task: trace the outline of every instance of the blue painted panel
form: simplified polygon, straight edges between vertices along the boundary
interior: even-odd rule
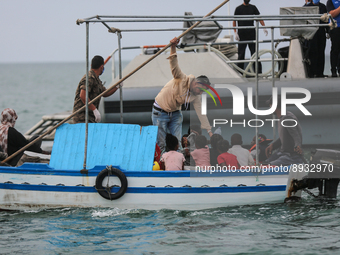
[[[111,165],[118,166],[122,169],[129,171],[152,171],[153,162],[157,135],[157,126],[140,127],[139,125],[117,124],[89,123],[88,139],[87,162],[87,169],[91,169],[97,165]],[[64,124],[57,129],[56,133],[50,162],[50,166],[56,169],[80,170],[83,168],[85,139],[85,124]]]

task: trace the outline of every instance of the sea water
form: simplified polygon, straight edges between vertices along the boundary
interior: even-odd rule
[[[17,212],[0,212],[0,254],[261,254],[340,254],[340,205],[339,201],[327,202],[317,201],[304,195],[303,201],[293,204],[267,204],[252,206],[240,206],[197,211],[186,211],[162,210],[158,211],[138,210],[103,209],[73,209],[69,208],[49,210]]]
[[[65,208],[61,209],[0,212],[0,254],[159,254],[340,254],[340,201],[318,201],[304,193],[303,200],[294,204],[270,204],[230,207],[196,211],[162,210],[158,211],[109,209],[83,209]],[[84,74],[86,68],[84,63],[39,63],[37,64],[0,64],[0,110],[10,107],[16,110],[19,116],[16,127],[20,132],[24,132],[41,119],[42,115],[72,110],[74,94],[79,81]],[[111,74],[107,68],[101,79],[109,84],[111,80]]]
[[[6,108],[13,108],[17,113],[18,119],[15,127],[21,132],[25,132],[40,120],[42,116],[67,111],[72,111],[76,88],[80,80],[85,73],[86,69],[85,63],[35,63],[31,64],[0,64],[0,107],[1,111]],[[105,86],[108,87],[112,79],[111,69],[108,66],[101,77],[102,82],[106,82]]]

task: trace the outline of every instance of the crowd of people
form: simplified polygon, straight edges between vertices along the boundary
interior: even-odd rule
[[[179,149],[180,146],[177,138],[169,133],[166,136],[166,151],[156,160],[159,164],[161,170],[189,170],[191,165],[200,169],[207,169],[211,166],[217,167],[218,166],[239,169],[246,166],[252,166],[256,164],[256,151],[259,155],[258,159],[260,164],[278,166],[287,166],[287,165],[304,163],[303,152],[301,145],[302,139],[301,128],[299,124],[294,128],[289,128],[279,127],[279,138],[274,142],[261,133],[258,137],[258,151],[256,148],[256,137],[252,138],[250,150],[242,147],[243,142],[241,134],[235,133],[230,138],[230,143],[219,134],[213,134],[209,140],[201,134],[201,130],[199,125],[192,125],[189,129],[191,133],[183,135],[181,142],[182,149]],[[290,111],[287,115],[291,118],[297,119]],[[187,138],[190,136],[194,138],[189,142]]]
[[[337,23],[337,27],[331,29],[327,26],[319,27],[312,39],[304,41],[305,51],[305,57],[307,65],[307,73],[308,77],[313,78],[328,77],[324,75],[325,59],[326,40],[328,37],[331,41],[330,62],[331,66],[331,77],[338,77],[340,74],[340,17],[340,1],[336,0],[327,0],[326,5],[319,0],[305,0],[303,7],[319,7],[319,14],[329,13]],[[236,41],[251,41],[255,40],[255,29],[250,27],[254,26],[254,21],[249,19],[250,20],[241,20],[233,22],[235,37]],[[242,4],[235,9],[234,15],[260,15],[258,8],[254,5],[250,4],[250,0],[244,0],[243,4]],[[244,60],[246,48],[248,46],[252,56],[255,52],[255,43],[247,43],[242,43],[238,45],[238,60]],[[237,63],[238,66],[243,69],[244,67],[244,63]],[[261,64],[258,65],[258,73],[262,72]],[[260,20],[260,25],[265,26],[264,20]],[[266,36],[268,35],[268,31],[264,28],[263,30]],[[320,24],[327,24],[327,22],[320,20]],[[249,27],[244,29],[240,27]],[[235,28],[237,23],[238,29]]]
[[[161,169],[168,170],[183,170],[185,166],[197,166],[205,168],[218,165],[223,166],[232,166],[237,167],[255,165],[256,152],[252,154],[241,146],[243,142],[241,134],[233,134],[230,139],[231,143],[231,147],[229,149],[229,142],[222,137],[220,133],[213,134],[210,128],[212,128],[206,115],[201,115],[201,95],[203,91],[210,88],[210,83],[209,78],[204,75],[197,76],[183,74],[179,66],[176,50],[176,45],[180,42],[176,37],[171,40],[171,49],[169,58],[171,70],[173,77],[163,88],[156,97],[153,106],[152,117],[153,125],[158,126],[157,145],[163,153],[159,160]],[[288,127],[279,125],[278,130],[279,134],[279,138],[270,145],[264,135],[259,136],[260,147],[258,151],[262,161],[269,164],[276,165],[286,165],[303,163],[302,136],[301,128],[296,117],[293,113],[289,112],[285,115],[281,115],[281,101],[279,97],[275,113],[280,120],[280,124],[283,120],[287,122],[293,121],[297,123]],[[187,134],[182,136],[182,116],[181,109],[182,105],[188,106],[189,102],[192,102],[199,120],[200,124],[190,126]],[[202,129],[206,130],[210,138],[210,142],[202,133]],[[271,107],[272,103],[271,98],[266,103]]]
[[[183,135],[180,141],[173,135],[169,133],[166,136],[166,151],[156,160],[160,162],[160,169],[167,170],[179,170],[190,169],[190,166],[197,166],[201,169],[207,169],[211,166],[217,167],[218,166],[239,169],[240,167],[251,166],[258,163],[275,166],[287,166],[293,164],[301,164],[305,163],[302,146],[302,129],[296,116],[291,112],[287,111],[286,115],[281,115],[281,101],[279,96],[275,114],[280,121],[280,123],[285,122],[286,126],[278,125],[279,138],[275,141],[266,138],[264,134],[257,135],[259,149],[256,149],[256,135],[251,142],[249,150],[242,147],[243,142],[241,134],[236,133],[230,136],[230,142],[221,135],[220,129],[216,129],[215,133],[211,136],[209,142],[203,134],[200,125],[191,125],[188,130],[188,134]],[[267,101],[268,106],[272,106],[272,98]],[[256,162],[256,151],[258,154],[258,162]]]

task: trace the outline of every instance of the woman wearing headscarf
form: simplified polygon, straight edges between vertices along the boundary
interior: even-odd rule
[[[3,152],[9,156],[10,156],[20,149],[25,146],[29,143],[23,135],[14,128],[16,121],[18,117],[15,111],[11,108],[7,108],[2,111],[1,115],[0,134],[0,146]],[[39,145],[35,143],[26,149],[26,150],[39,153],[50,154],[42,150]],[[9,161],[7,163],[13,166],[15,166],[22,156],[23,151]]]

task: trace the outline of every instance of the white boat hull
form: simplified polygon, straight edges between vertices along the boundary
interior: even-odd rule
[[[91,170],[86,174],[82,174],[78,171],[70,170],[54,170],[43,164],[25,164],[18,168],[0,167],[0,209],[7,210],[21,210],[37,208],[79,207],[84,208],[88,207],[156,210],[163,209],[186,210],[196,210],[239,205],[273,203],[283,202],[286,195],[286,189],[288,178],[288,173],[276,172],[268,173],[249,173],[245,172],[209,174],[186,171],[151,171],[147,172],[129,171],[123,171],[128,181],[128,187],[126,192],[122,197],[111,201],[100,196],[94,186],[98,173],[106,167],[97,167]],[[102,184],[115,185],[121,185],[119,178],[110,176],[108,181],[106,176]],[[116,193],[120,187],[112,188],[111,192]]]
[[[16,190],[1,190],[2,193],[1,210],[26,210],[34,208],[38,209],[49,208],[74,207],[85,208],[109,208],[132,209],[137,209],[158,210],[162,209],[185,210],[197,210],[222,207],[230,206],[272,203],[282,203],[285,197],[285,191],[232,193],[178,193],[174,194],[154,193],[145,193],[141,194],[127,193],[120,199],[111,201],[100,197],[97,192],[88,193],[82,192],[58,192],[38,191]]]

